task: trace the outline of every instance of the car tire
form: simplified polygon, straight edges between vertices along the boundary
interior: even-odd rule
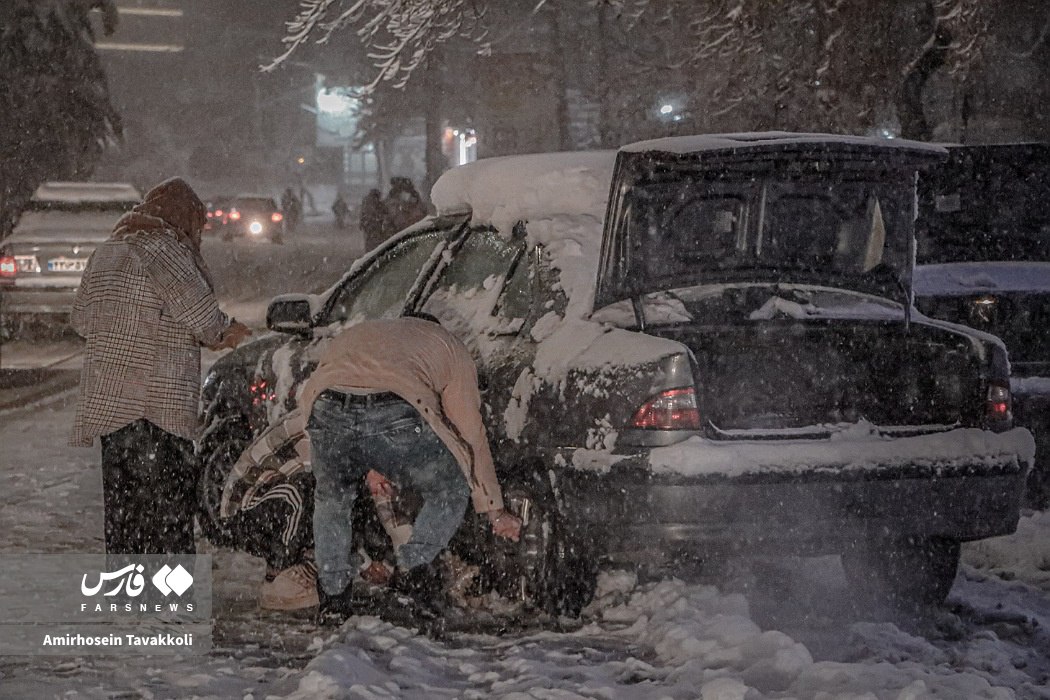
[[[862,543],[842,553],[842,565],[850,588],[862,603],[873,606],[892,606],[898,608],[913,608],[944,603],[955,579],[960,558],[960,543],[952,538],[906,538],[886,538]]]
[[[198,458],[201,470],[198,488],[199,496],[198,522],[205,537],[216,546],[229,547],[234,546],[237,538],[220,517],[221,498],[226,479],[243,450],[250,444],[252,433],[246,421],[241,416],[225,418],[225,424],[208,434],[200,444]],[[204,425],[210,425],[212,420],[224,420],[218,417],[205,416]]]
[[[501,550],[499,555],[491,559],[501,593],[508,597],[523,600],[530,606],[553,616],[577,617],[593,597],[597,586],[598,558],[568,526],[546,486],[538,475],[524,482],[510,482],[503,488],[506,508],[523,519],[521,539],[516,543],[497,540],[495,546]]]

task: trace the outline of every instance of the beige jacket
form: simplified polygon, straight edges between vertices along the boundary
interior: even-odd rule
[[[330,340],[321,357],[319,365],[304,386],[299,405],[304,416],[310,415],[314,401],[324,391],[331,388],[371,392],[393,392],[413,405],[450,450],[468,479],[475,510],[482,513],[503,508],[503,501],[481,415],[476,369],[470,353],[461,341],[439,325],[422,319],[401,318],[367,321],[349,327]]]

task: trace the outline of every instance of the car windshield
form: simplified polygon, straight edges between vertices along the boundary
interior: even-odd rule
[[[901,282],[906,279],[910,250],[912,196],[906,186],[848,178],[808,178],[731,182],[716,179],[680,178],[636,184],[627,196],[627,233],[632,246],[630,264],[644,292],[714,281],[775,278],[783,280],[845,282],[844,286],[882,292],[899,299]]]

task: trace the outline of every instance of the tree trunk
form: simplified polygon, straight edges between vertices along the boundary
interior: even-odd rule
[[[922,101],[924,89],[928,80],[945,62],[947,53],[952,41],[951,33],[942,24],[938,23],[933,27],[934,41],[904,78],[898,97],[897,111],[901,126],[901,136],[908,139],[921,140],[930,140],[933,135],[931,126],[926,119]],[[930,7],[931,19],[936,22],[933,18],[933,8]]]
[[[557,124],[559,149],[565,151],[573,150],[567,95],[567,81],[565,63],[565,49],[560,20],[560,4],[548,4],[546,15],[548,26],[550,64],[553,70],[553,81],[556,98],[555,109],[555,116]]]
[[[447,161],[444,156],[442,146],[443,132],[442,109],[441,99],[444,86],[442,59],[442,51],[436,47],[427,60],[425,76],[427,93],[424,102],[425,134],[426,138],[425,157],[426,178],[422,192],[425,198],[429,199],[429,194],[433,185],[447,167]]]

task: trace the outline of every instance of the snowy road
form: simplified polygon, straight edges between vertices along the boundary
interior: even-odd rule
[[[206,658],[158,658],[0,659],[0,698],[226,697],[607,698],[1050,698],[1050,514],[1026,515],[1017,535],[966,547],[966,565],[946,606],[915,620],[853,609],[836,559],[769,561],[733,567],[712,584],[670,580],[641,583],[625,573],[604,576],[601,596],[586,612],[582,627],[565,632],[516,632],[501,637],[457,635],[438,643],[370,617],[355,618],[337,634],[315,628],[307,618],[258,613],[254,598],[262,564],[242,555],[218,553],[216,576],[216,650]],[[0,443],[5,447],[0,479],[0,549],[6,552],[96,550],[101,548],[101,503],[97,451],[64,447],[64,437],[73,413],[69,395],[49,405],[0,417]]]
[[[521,630],[498,636],[460,634],[438,643],[371,617],[355,618],[337,634],[317,629],[308,618],[259,612],[254,600],[263,565],[245,555],[217,552],[215,649],[207,658],[85,657],[64,659],[0,658],[0,698],[228,697],[469,698],[698,698],[725,700],[767,698],[1050,698],[1050,514],[1025,516],[1016,535],[965,547],[965,565],[947,604],[920,618],[858,610],[850,599],[837,558],[743,561],[703,582],[641,581],[623,572],[604,575],[600,596],[566,632]],[[0,413],[0,552],[98,551],[102,546],[101,488],[97,451],[65,447],[65,436],[73,416],[70,392],[43,404]],[[333,232],[315,229],[281,247],[207,241],[205,247],[225,307],[254,326],[262,327],[266,300],[275,293],[319,290],[336,279],[360,249],[352,241],[332,247]],[[76,367],[76,340],[4,346],[4,367]]]

